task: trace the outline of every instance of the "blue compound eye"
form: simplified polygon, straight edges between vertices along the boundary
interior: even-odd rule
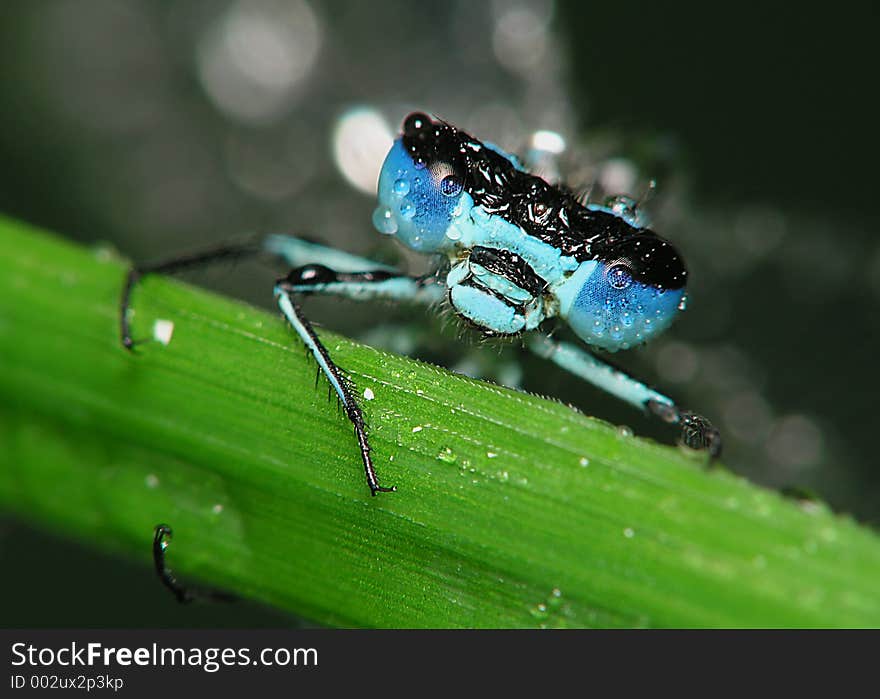
[[[617,241],[606,250],[599,259],[584,262],[571,277],[566,290],[560,294],[561,302],[560,313],[583,340],[594,346],[611,351],[628,348],[648,340],[668,327],[676,315],[684,306],[686,271],[680,257],[671,244],[649,231]]]
[[[402,243],[419,252],[436,252],[453,247],[462,236],[455,223],[473,207],[473,200],[465,191],[465,171],[456,158],[461,149],[450,150],[444,139],[450,138],[449,132],[423,114],[415,113],[406,118],[403,127],[403,136],[395,142],[384,163],[379,179],[378,204],[373,216],[373,224],[379,232],[397,237]]]

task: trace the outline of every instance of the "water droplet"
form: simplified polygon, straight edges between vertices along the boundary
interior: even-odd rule
[[[627,288],[632,282],[632,277],[628,268],[624,265],[614,265],[608,270],[607,277],[610,285],[615,289],[621,290]]]
[[[628,438],[633,436],[633,431],[629,426],[622,425],[617,428],[618,435],[624,438]]]
[[[414,166],[416,170],[421,170],[425,169],[426,165],[426,161],[422,158],[417,158],[414,162]],[[416,183],[420,182],[416,178]]]
[[[423,430],[423,427],[419,425],[412,427],[412,433],[417,433]]]
[[[461,193],[463,186],[462,180],[457,175],[451,174],[443,178],[440,183],[440,190],[443,195],[449,197],[456,196]]]
[[[386,235],[392,235],[396,233],[398,229],[397,223],[390,208],[381,206],[376,208],[373,214],[372,219],[373,224],[377,231]]]
[[[540,603],[535,607],[530,610],[533,617],[540,620],[543,620],[547,618],[548,614],[546,605],[544,603]]]
[[[368,401],[372,401],[375,397],[374,393],[370,388],[366,388],[363,393],[364,399]]]
[[[581,457],[579,460],[579,465],[582,467],[587,467],[589,464],[589,459],[586,457]]]
[[[681,298],[681,299],[677,307],[679,311],[685,311],[687,307],[687,297],[686,295]]]
[[[223,509],[224,509],[222,504],[218,503],[212,506],[212,513],[216,515],[218,515],[222,513]]]
[[[626,538],[633,538],[635,534],[634,529],[628,527],[624,529],[623,533]]]
[[[487,452],[486,455],[489,459],[495,458],[499,455],[497,453],[491,452]]]
[[[401,178],[396,180],[393,184],[393,192],[400,196],[404,196],[409,193],[410,189],[410,183],[405,179]]]
[[[399,209],[402,217],[407,220],[411,220],[415,216],[416,212],[416,208],[414,204],[408,200],[404,200],[401,205]]]
[[[456,241],[461,238],[461,232],[455,225],[448,227],[446,233],[446,237],[451,240]]]
[[[158,487],[159,483],[159,479],[156,475],[151,473],[145,477],[145,483],[148,487],[152,489]]]
[[[437,455],[437,459],[444,462],[449,463],[456,463],[457,458],[453,451],[448,447],[444,447]]]

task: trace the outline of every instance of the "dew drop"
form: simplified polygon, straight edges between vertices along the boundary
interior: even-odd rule
[[[624,529],[623,533],[626,538],[633,538],[635,534],[634,529],[628,527]]]
[[[608,272],[608,276],[609,284],[615,289],[621,290],[627,288],[632,283],[632,277],[627,267],[623,265],[614,265]]]
[[[633,436],[633,431],[629,426],[622,425],[617,428],[618,435],[624,438],[628,438]]]
[[[400,178],[396,180],[393,184],[393,192],[400,196],[404,196],[409,193],[410,189],[410,185],[407,179]]]
[[[363,396],[365,400],[370,401],[374,399],[375,398],[375,394],[374,393],[370,388],[366,388],[363,393]]]
[[[540,603],[530,610],[533,617],[539,620],[543,620],[547,618],[548,614],[546,605],[544,603]]]
[[[486,455],[489,459],[495,458],[499,455],[497,453],[491,452],[487,452]]]
[[[390,208],[381,206],[376,208],[373,214],[372,219],[373,224],[377,231],[386,235],[392,235],[397,232],[398,226]]]
[[[405,200],[401,205],[399,210],[402,217],[407,220],[411,220],[416,215],[416,209],[415,205],[411,202]]]
[[[423,429],[423,427],[419,425],[412,427],[412,433],[417,433],[422,431]]]
[[[589,466],[589,459],[586,457],[581,457],[579,460],[579,464],[581,467],[585,467]]]
[[[437,455],[437,459],[446,463],[456,463],[457,458],[453,451],[448,447],[443,447]]]
[[[443,178],[440,183],[440,190],[443,195],[449,197],[456,196],[461,193],[463,186],[462,179],[452,173]]]
[[[446,232],[446,237],[451,240],[456,241],[461,238],[461,232],[457,226],[450,226]]]

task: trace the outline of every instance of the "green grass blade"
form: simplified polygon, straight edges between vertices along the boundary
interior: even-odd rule
[[[800,506],[721,471],[707,472],[680,450],[636,439],[560,404],[454,375],[442,369],[387,354],[321,331],[330,352],[351,375],[360,396],[369,388],[375,398],[363,401],[380,477],[399,492],[370,498],[350,426],[314,379],[315,368],[281,318],[168,279],[148,278],[134,295],[136,338],[149,335],[155,318],[172,320],[175,332],[168,347],[152,341],[133,356],[118,346],[117,307],[124,265],[110,255],[77,247],[9,220],[0,223],[0,508],[41,526],[147,562],[152,528],[162,520],[176,528],[173,563],[182,576],[194,576],[322,623],[361,626],[880,626],[880,542],[874,534],[818,505]]]

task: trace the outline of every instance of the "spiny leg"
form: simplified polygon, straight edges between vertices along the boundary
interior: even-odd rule
[[[365,272],[336,272],[323,265],[308,265],[293,270],[276,283],[275,292],[282,312],[312,354],[336,395],[355,431],[361,454],[367,482],[372,494],[395,491],[394,487],[381,486],[374,467],[363,414],[353,395],[349,381],[332,359],[294,298],[295,294],[333,294],[361,300],[381,298],[426,303],[442,298],[443,286],[434,283],[433,277],[415,278],[384,270],[376,270]]]
[[[180,604],[187,604],[198,599],[228,602],[235,601],[237,597],[229,593],[211,589],[187,587],[178,582],[165,560],[165,554],[173,534],[172,528],[165,524],[158,524],[155,529],[152,548],[154,565],[157,575],[164,586],[170,590]]]
[[[720,456],[722,444],[720,433],[708,420],[694,413],[680,409],[670,398],[650,388],[645,384],[605,362],[588,351],[571,343],[559,342],[542,335],[531,335],[526,343],[529,349],[542,358],[548,359],[554,363],[622,400],[639,408],[647,410],[667,423],[679,426],[683,443],[690,448],[706,450],[712,460]]]
[[[368,269],[393,273],[394,269],[352,254],[290,236],[276,235],[258,236],[242,242],[226,244],[193,253],[180,255],[154,263],[133,266],[127,273],[120,300],[120,334],[122,345],[131,351],[137,343],[132,338],[129,317],[132,292],[140,279],[149,274],[171,274],[199,268],[218,262],[235,260],[262,255],[282,260],[290,267],[300,267],[311,264],[323,265],[348,271]]]

